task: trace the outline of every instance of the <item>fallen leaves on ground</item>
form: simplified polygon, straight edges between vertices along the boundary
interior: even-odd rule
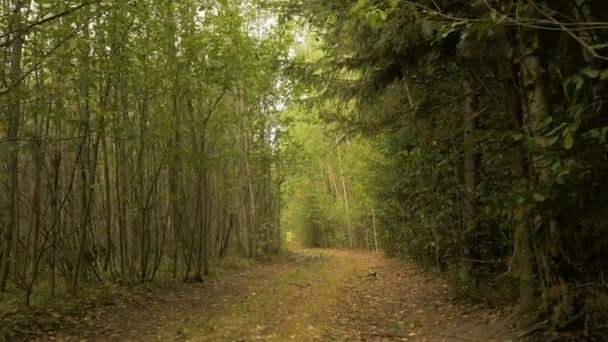
[[[35,326],[22,326],[12,334],[10,340],[103,341],[290,341],[506,341],[513,338],[513,333],[501,323],[505,313],[498,310],[489,310],[454,300],[449,287],[442,279],[430,277],[410,263],[376,256],[372,253],[341,250],[325,250],[303,249],[292,253],[284,261],[248,265],[248,269],[232,268],[223,269],[201,284],[186,284],[174,282],[155,283],[132,292],[124,291],[94,303],[76,309],[74,314],[44,312],[36,313]]]

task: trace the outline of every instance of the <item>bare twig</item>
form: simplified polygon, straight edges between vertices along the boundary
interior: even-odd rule
[[[551,15],[542,9],[532,1],[529,3],[540,13],[547,18],[556,25],[557,25],[566,33],[570,36],[576,41],[595,58],[601,60],[608,61],[608,57],[598,54],[593,47],[588,44],[582,39],[569,29],[561,22],[560,22]]]
[[[608,288],[608,282],[607,284],[604,278],[604,274],[603,270],[600,274],[600,280],[601,284],[607,288]]]
[[[85,7],[93,4],[99,2],[99,0],[95,0],[93,1],[86,2],[76,6],[72,7],[60,13],[44,18],[40,19],[29,24],[24,28],[23,27],[23,32],[26,33],[31,29],[35,27],[43,24],[60,18],[71,14],[76,12],[81,9]],[[0,39],[8,36],[16,32],[18,30],[13,30],[0,34]]]
[[[40,68],[44,62],[46,58],[50,56],[57,50],[65,43],[72,38],[76,36],[85,26],[89,24],[88,20],[84,25],[74,30],[67,36],[60,41],[54,46],[53,46],[49,52],[45,54],[44,58],[40,61],[39,61],[32,67],[22,75],[22,77],[12,84],[7,88],[0,91],[0,96],[4,95],[8,93],[13,89],[19,85],[28,77],[34,72]]]
[[[311,283],[307,283],[303,285],[295,283],[291,283],[290,281],[289,285],[292,285],[303,289],[304,288],[311,286]]]

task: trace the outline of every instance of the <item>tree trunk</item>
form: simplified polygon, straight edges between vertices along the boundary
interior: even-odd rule
[[[105,130],[106,123],[102,121],[100,132],[101,136],[103,164],[104,186],[104,215],[106,246],[106,252],[103,264],[103,271],[107,271],[110,262],[114,254],[114,246],[112,236],[113,221],[112,214],[112,201],[110,172],[109,157],[109,153],[107,143],[107,138]]]
[[[463,214],[466,231],[464,237],[466,241],[466,233],[475,230],[476,226],[477,206],[476,199],[477,185],[475,155],[475,143],[474,134],[476,123],[476,114],[474,110],[474,101],[475,96],[469,81],[463,82],[463,90],[465,94],[464,117],[463,150],[463,159],[464,163],[463,168],[464,193]]]
[[[538,31],[522,29],[519,48],[520,60],[521,93],[523,97],[522,101],[523,123],[525,129],[532,139],[541,135],[546,121],[550,114],[545,87],[543,69],[539,55],[539,40]],[[534,265],[534,255],[532,249],[531,230],[542,222],[532,222],[529,218],[529,211],[521,205],[515,212],[516,225],[515,230],[516,248],[518,252],[517,258],[520,278],[520,290],[519,311],[522,315],[530,313],[535,309],[537,302],[536,294],[537,284]],[[544,185],[547,181],[547,170],[537,162],[542,155],[541,147],[537,147],[528,152],[528,158],[532,161],[528,167],[526,178],[529,186]]]
[[[85,255],[87,251],[87,236],[88,232],[93,190],[93,175],[91,171],[93,167],[90,152],[90,137],[91,133],[90,120],[89,79],[89,58],[90,48],[88,40],[89,38],[89,31],[87,27],[83,31],[83,37],[86,41],[86,46],[82,51],[80,71],[80,93],[82,100],[80,107],[80,115],[83,123],[82,132],[81,148],[83,151],[80,161],[80,170],[82,183],[81,206],[81,218],[79,234],[79,240],[69,292],[74,296],[77,292],[80,279],[85,260]]]
[[[342,166],[342,159],[339,147],[337,151],[339,159],[339,168],[342,187],[343,197],[345,205],[347,220],[348,235],[350,248],[352,249],[354,245],[353,246],[352,226],[352,222],[350,214],[346,184]]]
[[[11,89],[9,93],[9,103],[8,107],[9,115],[9,123],[7,139],[11,147],[9,152],[8,169],[8,176],[9,184],[7,213],[8,217],[8,225],[6,229],[2,246],[2,256],[0,259],[0,292],[5,292],[11,262],[16,256],[10,254],[18,239],[19,225],[19,199],[20,195],[19,180],[19,135],[21,119],[21,92],[22,70],[21,64],[24,40],[24,36],[21,13],[23,4],[21,0],[13,0],[13,10],[11,27],[13,32],[12,36],[10,68],[11,78]]]
[[[372,222],[373,230],[374,242],[375,252],[377,255],[378,251],[378,247],[377,234],[376,219],[375,215],[375,211],[376,210],[372,209]]]
[[[475,141],[474,136],[476,123],[475,102],[475,96],[470,82],[466,79],[463,83],[463,91],[465,95],[463,115],[463,181],[464,187],[462,209],[464,230],[461,234],[460,239],[461,246],[460,247],[463,258],[462,266],[474,281],[475,286],[477,286],[476,278],[472,276],[473,272],[473,266],[471,260],[470,242],[472,234],[477,228],[477,187],[475,155]],[[436,263],[438,268],[440,267],[438,251],[438,244],[435,240],[436,258]]]
[[[53,164],[53,183],[51,195],[51,206],[54,217],[54,224],[51,228],[51,233],[50,266],[51,270],[50,279],[50,289],[51,295],[54,295],[56,287],[56,276],[57,258],[58,238],[59,236],[58,231],[62,223],[62,206],[60,202],[61,195],[60,194],[61,164],[62,155],[59,147],[56,147],[54,152],[52,166]],[[60,132],[60,129],[56,130]]]

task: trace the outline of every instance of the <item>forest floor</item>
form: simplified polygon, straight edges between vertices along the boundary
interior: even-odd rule
[[[337,250],[300,249],[291,251],[283,261],[255,263],[252,267],[215,270],[214,275],[201,284],[159,283],[117,300],[109,298],[96,304],[74,310],[72,315],[42,311],[29,327],[21,327],[7,340],[68,341],[302,341],[517,341],[515,333],[504,325],[505,310],[488,310],[476,305],[456,301],[450,287],[443,281],[425,274],[412,264],[402,261],[376,256],[372,253]]]

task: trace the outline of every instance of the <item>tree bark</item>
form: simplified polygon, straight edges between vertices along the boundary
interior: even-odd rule
[[[342,186],[343,198],[345,205],[347,220],[348,235],[350,248],[352,249],[354,245],[353,242],[352,223],[349,206],[345,179],[342,166],[342,159],[339,147],[337,151],[338,155],[339,167],[341,182]]]
[[[21,91],[22,69],[21,64],[24,40],[24,34],[22,26],[22,10],[23,2],[20,0],[13,0],[13,5],[12,22],[11,27],[13,31],[12,36],[10,68],[11,90],[9,94],[9,124],[7,137],[10,147],[8,162],[8,176],[9,184],[7,213],[8,215],[8,223],[6,228],[2,245],[2,255],[0,269],[0,292],[5,292],[11,262],[16,256],[11,254],[11,250],[16,254],[15,246],[18,239],[19,225],[19,199],[20,195],[19,178],[19,135],[21,119]]]
[[[79,161],[81,178],[82,182],[81,187],[81,212],[78,247],[74,263],[74,268],[69,291],[71,295],[77,294],[81,274],[85,261],[85,256],[88,250],[87,239],[90,220],[94,189],[94,170],[96,167],[96,161],[92,159],[90,146],[91,144],[91,131],[90,122],[91,118],[89,84],[88,76],[90,76],[89,63],[90,46],[89,39],[89,31],[86,26],[83,32],[83,37],[86,41],[86,45],[82,52],[80,70],[80,93],[82,100],[80,107],[80,117],[82,121],[82,131],[81,148],[83,152]]]
[[[463,82],[463,90],[466,95],[464,109],[464,122],[463,145],[463,171],[464,191],[463,214],[465,222],[466,231],[473,231],[476,226],[477,207],[476,200],[477,187],[475,153],[475,143],[474,134],[476,123],[476,114],[474,110],[474,101],[475,96],[469,81]]]
[[[546,121],[550,114],[544,80],[543,69],[539,55],[540,40],[537,31],[522,29],[519,47],[520,59],[521,94],[523,94],[522,108],[524,128],[532,139],[541,135]],[[520,282],[519,312],[523,314],[531,313],[535,309],[537,302],[536,294],[537,284],[534,265],[534,255],[532,249],[531,230],[542,222],[532,222],[528,217],[530,212],[523,207],[518,207],[515,213],[516,222],[515,235]],[[547,170],[538,161],[542,154],[539,146],[528,151],[528,158],[532,161],[528,166],[526,178],[529,185],[535,186],[547,183]]]
[[[376,210],[372,209],[372,222],[373,230],[374,242],[375,252],[377,255],[378,251],[378,247],[377,232],[376,222],[375,211]]]
[[[475,140],[474,136],[476,125],[475,100],[475,95],[472,87],[470,81],[466,80],[463,83],[463,91],[465,95],[463,115],[463,180],[464,187],[463,198],[463,216],[464,230],[461,235],[461,248],[463,259],[463,265],[470,274],[473,270],[473,266],[471,261],[470,242],[472,234],[477,228],[477,186],[475,154]],[[440,267],[439,260],[439,256],[437,251],[438,245],[436,240],[435,242],[437,267]]]

